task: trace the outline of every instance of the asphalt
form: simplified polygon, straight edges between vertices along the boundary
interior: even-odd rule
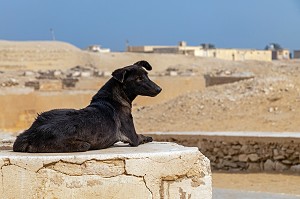
[[[293,195],[277,193],[256,192],[239,190],[228,189],[214,188],[213,191],[213,199],[300,199],[300,195]]]

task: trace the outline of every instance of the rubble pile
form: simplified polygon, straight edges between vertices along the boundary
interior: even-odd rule
[[[296,113],[300,111],[300,92],[299,88],[293,80],[283,76],[273,77],[262,76],[229,84],[208,87],[203,91],[196,92],[183,95],[159,105],[137,109],[135,113],[135,117],[137,121],[137,128],[141,131],[242,131],[253,131],[257,129],[261,131],[300,131],[300,127],[294,119],[298,117]],[[285,122],[290,119],[293,122]],[[276,127],[280,124],[281,128]]]
[[[66,89],[75,87],[76,83],[81,79],[88,78],[94,78],[94,77],[98,78],[110,76],[111,72],[106,71],[102,71],[92,66],[85,66],[87,67],[79,66],[74,67],[64,71],[56,69],[54,70],[42,70],[34,71],[30,70],[22,71],[16,71],[4,72],[0,71],[1,80],[0,83],[0,87],[17,87],[15,86],[24,87],[30,87],[35,89],[33,90],[38,90],[42,87],[41,84],[48,83],[57,83],[57,81],[61,81],[62,89]]]

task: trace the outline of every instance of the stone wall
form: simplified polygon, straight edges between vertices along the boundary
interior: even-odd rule
[[[154,140],[159,141],[172,141],[187,146],[197,146],[205,156],[210,159],[212,168],[213,170],[232,171],[240,171],[259,172],[263,171],[268,172],[291,172],[300,174],[300,135],[296,133],[257,133],[251,132],[247,133],[243,132],[239,133],[234,133],[230,132],[224,133],[220,132],[200,133],[187,133],[157,133],[147,134],[154,137]]]

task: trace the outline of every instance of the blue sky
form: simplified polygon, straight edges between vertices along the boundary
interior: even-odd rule
[[[202,43],[212,43],[221,48],[254,48],[261,49],[271,42],[275,42],[291,50],[300,49],[300,0],[190,0],[186,1],[156,0],[147,1],[137,0],[92,0],[68,0],[43,0],[0,0],[0,40],[52,40],[50,28],[53,29],[57,40],[69,42],[81,48],[85,47],[91,44],[98,44],[116,51],[124,51],[126,39],[130,45],[175,45],[182,40],[187,41],[189,45],[198,45]]]

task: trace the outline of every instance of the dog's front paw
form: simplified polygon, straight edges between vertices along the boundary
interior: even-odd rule
[[[153,138],[149,136],[147,136],[141,135],[143,142],[144,143],[152,142],[153,140]]]

